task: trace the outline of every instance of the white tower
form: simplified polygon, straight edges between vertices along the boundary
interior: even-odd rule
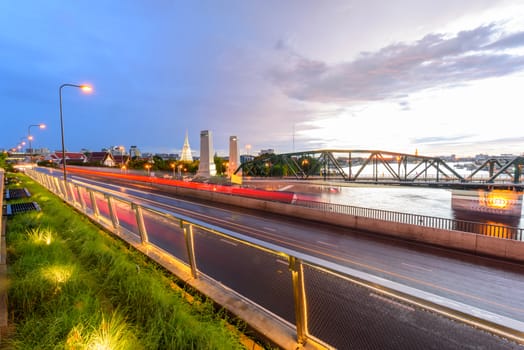
[[[185,139],[180,160],[184,162],[193,162],[193,158],[191,152],[190,146],[188,140],[188,134],[186,130],[186,132]]]
[[[213,157],[214,157],[213,144],[212,139],[212,135],[211,131],[205,130],[200,132],[200,161],[197,176],[210,177],[216,175],[216,170]]]
[[[229,162],[227,175],[230,177],[236,170],[240,165],[240,159],[238,149],[238,141],[236,136],[230,136],[229,149]],[[239,175],[241,174],[236,174]]]

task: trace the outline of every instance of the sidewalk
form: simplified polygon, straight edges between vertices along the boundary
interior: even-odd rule
[[[5,218],[3,215],[3,204],[4,182],[4,178],[5,174],[4,170],[0,168],[0,208],[2,208],[2,213],[0,213],[0,344],[2,343],[1,340],[6,334],[8,329],[7,294],[7,277],[6,254],[5,228],[6,222]]]
[[[5,229],[5,217],[0,217],[0,229],[1,233],[0,244],[0,344],[2,338],[6,335],[8,327],[7,296],[7,277],[6,254]],[[2,202],[0,199],[0,205]]]

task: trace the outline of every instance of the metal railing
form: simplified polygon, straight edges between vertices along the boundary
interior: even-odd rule
[[[437,340],[443,349],[448,345],[467,342],[472,346],[499,346],[501,341],[493,333],[523,344],[524,324],[517,321],[390,281],[287,248],[282,247],[195,219],[125,197],[116,192],[83,184],[68,182],[30,169],[28,175],[110,231],[129,242],[156,261],[159,257],[152,252],[156,249],[162,251],[172,260],[184,266],[195,280],[211,279],[254,304],[295,331],[296,342],[300,344],[313,344],[317,348],[364,349],[386,348],[391,349],[432,348]],[[445,334],[443,338],[435,339],[434,327],[438,327],[438,333]],[[485,319],[471,315],[484,315]],[[490,332],[479,331],[477,327]]]
[[[502,239],[523,240],[523,233],[524,229],[514,227],[453,219],[449,219],[422,215],[375,209],[351,206],[348,205],[311,201],[297,199],[294,203],[296,205],[322,211],[368,218],[377,220],[381,220],[446,230],[451,230],[467,232],[497,237]]]

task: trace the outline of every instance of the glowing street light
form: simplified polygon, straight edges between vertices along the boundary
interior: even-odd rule
[[[41,129],[45,129],[46,125],[42,123],[40,124],[33,124],[28,126],[28,137],[27,137],[29,141],[30,159],[31,163],[32,161],[32,156],[34,152],[33,151],[31,143],[32,143],[33,138],[30,131],[31,127],[33,127],[37,126]]]
[[[87,85],[79,85],[66,83],[61,85],[60,84],[59,90],[60,112],[61,135],[62,152],[62,156],[63,172],[64,182],[67,182],[66,164],[65,153],[64,130],[63,124],[62,107],[62,88],[67,86],[72,87],[80,88],[84,92],[88,93],[92,91],[92,87]]]
[[[175,172],[176,164],[174,163],[170,163],[170,168],[171,166],[173,174],[172,176],[174,180],[175,177]]]
[[[124,166],[123,155],[125,148],[124,146],[120,146],[118,147],[121,153],[121,164],[123,168]]]

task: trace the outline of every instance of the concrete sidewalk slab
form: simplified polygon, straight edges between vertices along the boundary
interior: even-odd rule
[[[5,218],[2,218],[0,224],[1,237],[0,240],[0,343],[2,342],[1,339],[6,335],[8,328],[8,320],[7,297],[7,276],[6,253],[5,230]]]

